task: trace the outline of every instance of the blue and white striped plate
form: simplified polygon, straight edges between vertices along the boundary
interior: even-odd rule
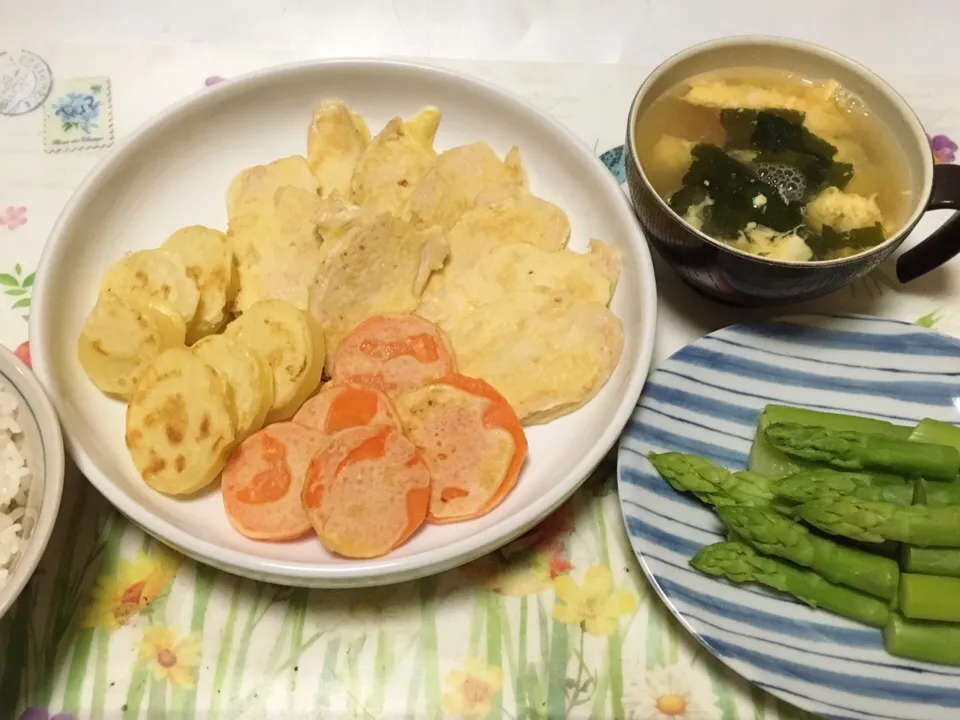
[[[619,446],[618,475],[621,506],[630,541],[650,582],[675,616],[707,649],[748,680],[807,711],[833,718],[900,720],[955,720],[960,717],[960,669],[914,662],[890,656],[884,651],[880,632],[751,586],[738,586],[700,575],[687,562],[702,546],[722,540],[720,523],[709,509],[691,497],[677,493],[658,476],[646,458],[649,452],[675,451],[703,455],[733,469],[745,469],[758,411],[771,402],[816,409],[854,413],[909,425],[925,417],[960,423],[960,341],[914,325],[871,317],[809,315],[736,325],[713,333],[681,349],[651,374]]]

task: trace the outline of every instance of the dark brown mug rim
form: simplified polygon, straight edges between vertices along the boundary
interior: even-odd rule
[[[708,235],[685,222],[653,188],[638,157],[635,145],[635,131],[639,104],[654,81],[668,69],[679,62],[703,52],[719,48],[758,45],[791,47],[817,56],[831,63],[846,65],[893,99],[915,132],[926,141],[927,135],[915,111],[897,91],[878,75],[859,63],[835,51],[809,42],[776,36],[745,35],[727,37],[690,46],[672,55],[658,65],[643,81],[636,93],[630,107],[627,128],[627,146],[629,158],[642,182],[673,221],[714,247],[729,254],[771,266],[789,268],[828,268],[856,264],[890,247],[902,243],[929,209],[934,179],[932,154],[927,154],[922,160],[926,179],[921,195],[910,216],[893,235],[882,243],[852,256],[830,260],[808,261],[792,261],[772,259],[741,250]]]

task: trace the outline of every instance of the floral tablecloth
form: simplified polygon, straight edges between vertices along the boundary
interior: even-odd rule
[[[348,591],[311,591],[266,585],[230,576],[176,555],[113,511],[74,469],[68,475],[60,519],[38,573],[0,626],[0,720],[180,718],[603,718],[715,720],[804,717],[720,667],[672,618],[645,580],[624,535],[615,489],[615,457],[612,453],[575,497],[533,532],[488,557],[442,575],[388,588]],[[29,362],[27,324],[34,273],[46,235],[72,190],[112,144],[169,102],[242,71],[303,56],[268,52],[215,53],[196,47],[61,47],[0,48],[0,340]],[[570,125],[622,181],[622,127],[633,92],[649,67],[448,62],[453,66],[514,89]],[[801,308],[874,312],[960,333],[957,297],[960,267],[953,264],[903,289],[888,267],[835,296]],[[728,323],[762,314],[720,307],[688,292],[670,272],[658,267],[662,306],[656,358],[661,360],[689,340]],[[943,78],[932,76],[893,78],[933,133],[931,148],[940,163],[953,161],[958,146],[946,135],[960,130],[960,110],[939,92]]]

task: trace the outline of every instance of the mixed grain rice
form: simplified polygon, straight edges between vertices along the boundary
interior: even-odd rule
[[[18,421],[19,406],[16,398],[0,381],[0,589],[4,586],[15,561],[21,550],[25,521],[29,522],[27,506],[27,498],[32,478],[26,459],[23,454],[23,433]]]

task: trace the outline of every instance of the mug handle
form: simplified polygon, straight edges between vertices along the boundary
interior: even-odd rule
[[[916,246],[902,255],[897,262],[896,270],[898,279],[902,284],[917,278],[937,268],[960,253],[960,213],[955,213],[948,221]],[[934,166],[933,188],[927,210],[942,209],[960,210],[960,165],[943,164]]]

